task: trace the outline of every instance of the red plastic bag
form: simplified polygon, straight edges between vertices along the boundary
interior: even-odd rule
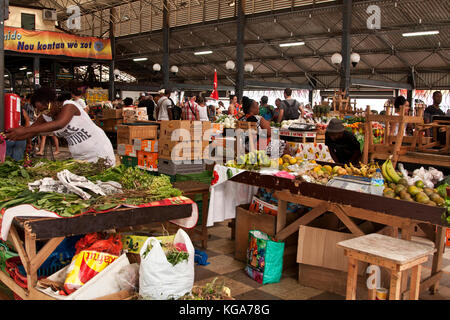
[[[113,234],[104,240],[100,233],[93,233],[87,235],[78,241],[76,245],[76,253],[68,269],[64,287],[66,293],[70,294],[77,290],[105,268],[117,259],[122,249],[122,244],[120,235],[113,236]]]

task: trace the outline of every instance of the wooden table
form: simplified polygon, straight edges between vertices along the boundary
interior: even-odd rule
[[[444,208],[434,207],[426,205],[388,198],[310,183],[291,180],[272,176],[262,175],[256,172],[245,171],[230,179],[233,181],[277,190],[274,196],[279,200],[277,221],[276,236],[277,240],[283,240],[292,234],[298,231],[301,225],[307,225],[327,212],[332,212],[355,236],[361,236],[365,234],[351,219],[359,219],[393,227],[395,236],[401,231],[401,239],[410,240],[415,227],[417,226],[425,233],[427,238],[435,243],[436,251],[433,260],[431,276],[421,282],[421,291],[431,287],[431,291],[435,293],[439,285],[439,280],[442,275],[442,262],[445,245],[445,231],[447,224],[441,219],[441,215],[445,212]],[[300,204],[313,209],[291,224],[286,225],[287,202]],[[410,294],[402,288],[403,295]]]
[[[196,195],[201,194],[202,196],[202,220],[201,231],[194,228],[186,230],[190,236],[197,236],[196,238],[202,240],[202,248],[206,249],[207,247],[208,233],[207,228],[208,210],[209,192],[210,185],[196,181],[182,181],[178,182],[174,182],[174,187],[179,189],[183,192],[183,196],[190,197],[193,201]]]
[[[6,285],[16,294],[25,300],[37,300],[35,299],[54,300],[35,288],[37,283],[37,271],[49,256],[57,247],[65,237],[103,231],[105,230],[122,228],[189,217],[192,212],[192,207],[189,203],[184,205],[163,206],[143,208],[132,208],[120,209],[106,213],[89,213],[79,216],[68,218],[38,218],[28,217],[14,218],[13,223],[10,230],[9,237],[20,257],[22,263],[27,274],[27,290],[19,286],[6,272],[0,271],[0,280]],[[36,249],[36,240],[48,240],[38,253]],[[23,238],[18,234],[23,234]]]

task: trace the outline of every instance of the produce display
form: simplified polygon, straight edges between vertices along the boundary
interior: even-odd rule
[[[109,168],[103,158],[95,163],[89,163],[72,160],[58,161],[51,161],[41,160],[29,167],[24,168],[23,163],[7,160],[0,165],[0,209],[8,208],[23,204],[31,204],[37,208],[51,211],[63,216],[71,216],[91,210],[100,211],[108,210],[121,205],[136,205],[164,199],[181,195],[181,191],[173,187],[168,176],[154,176],[138,168],[127,168],[122,165]],[[63,187],[55,182],[61,181],[62,172],[70,178],[71,184],[68,189],[59,189]],[[105,191],[108,186],[122,187],[113,193],[107,192],[99,193],[95,188],[99,186]],[[42,190],[44,186],[48,191],[44,192],[32,190]]]
[[[218,123],[220,123],[224,125],[224,128],[236,128],[236,123],[237,121],[235,117],[231,115],[219,115],[215,121],[213,122]]]
[[[242,169],[251,170],[258,170],[262,167],[271,167],[271,161],[269,157],[265,151],[259,150],[261,151],[254,151],[244,155],[238,157],[237,161],[231,160],[226,163],[226,166],[231,167]]]

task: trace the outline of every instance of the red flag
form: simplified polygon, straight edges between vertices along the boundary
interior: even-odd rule
[[[218,84],[217,76],[217,72],[215,69],[214,78],[214,87],[213,92],[212,92],[210,97],[216,100],[220,99],[219,98],[219,95],[217,90]]]

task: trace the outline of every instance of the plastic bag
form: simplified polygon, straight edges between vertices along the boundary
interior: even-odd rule
[[[251,230],[249,233],[249,239],[247,251],[247,265],[245,270],[249,277],[262,284],[276,283],[280,281],[282,273],[284,248],[285,244],[282,242],[277,242],[273,240],[267,234],[257,230]]]
[[[106,239],[102,239],[101,234],[97,233],[89,234],[79,240],[75,246],[76,252],[68,269],[66,278],[64,284],[65,293],[70,294],[77,290],[118,258],[122,248],[121,240],[119,235],[114,236],[110,236]]]
[[[139,264],[135,263],[126,266],[121,269],[120,270],[117,275],[117,281],[121,290],[132,290],[137,291],[138,286],[139,282],[139,268],[140,268]]]
[[[179,229],[173,241],[173,244],[184,244],[189,255],[188,259],[173,265],[168,261],[159,241],[155,237],[150,237],[144,244],[140,252],[141,261],[139,273],[139,295],[145,299],[162,300],[173,299],[177,299],[182,296],[191,291],[194,283],[194,265],[195,251],[192,243],[186,232],[181,229]],[[151,249],[145,256],[145,253],[149,244],[153,245]]]

